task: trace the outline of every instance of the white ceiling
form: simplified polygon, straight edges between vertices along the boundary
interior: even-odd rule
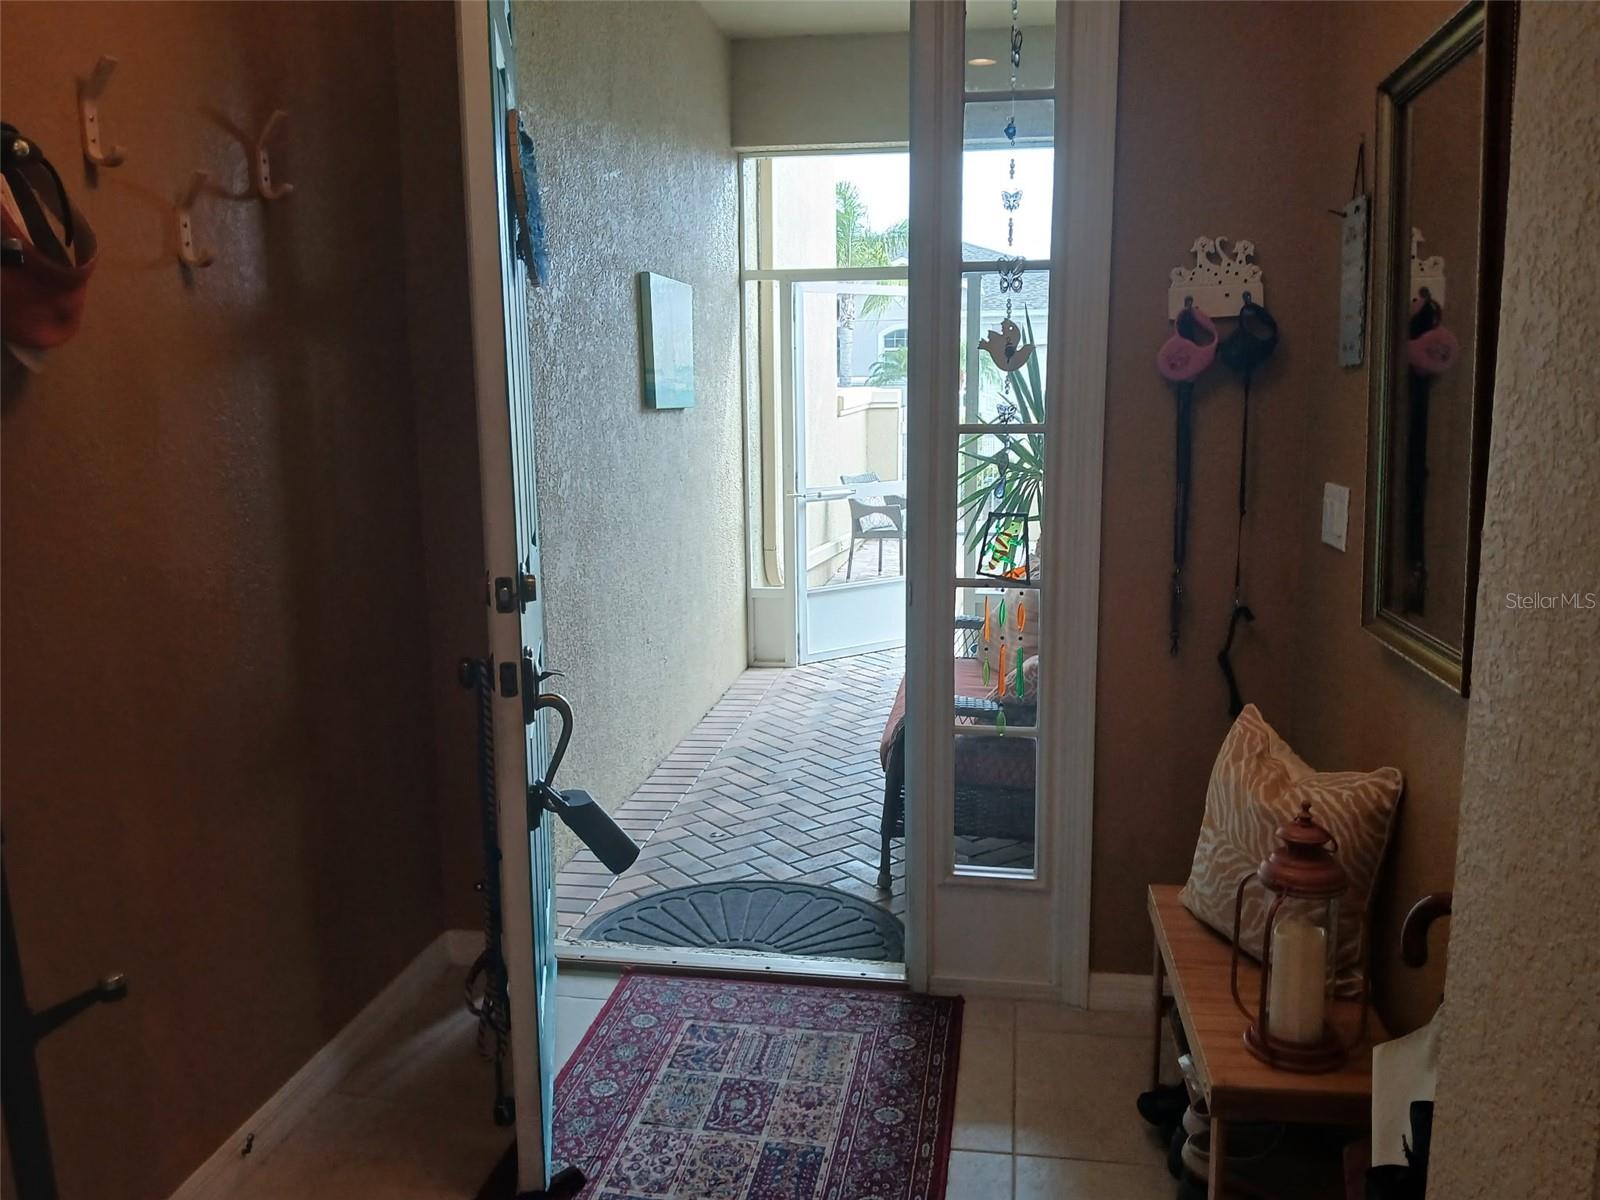
[[[954,3],[960,0],[700,0],[702,7],[726,36],[735,39],[835,34],[859,34],[904,32],[909,29],[910,3]],[[1010,24],[1010,0],[967,0],[969,26],[979,28],[1002,28]],[[1054,24],[1055,0],[1019,0],[1022,24],[1032,27]]]

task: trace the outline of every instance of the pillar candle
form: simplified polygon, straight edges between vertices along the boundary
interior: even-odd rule
[[[1324,1025],[1326,944],[1324,930],[1301,917],[1288,917],[1276,922],[1273,933],[1268,1011],[1268,1031],[1272,1037],[1297,1044],[1313,1044],[1320,1040]]]

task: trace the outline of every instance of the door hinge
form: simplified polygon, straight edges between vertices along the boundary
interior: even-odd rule
[[[519,669],[518,664],[509,662],[499,664],[499,686],[502,697],[509,698],[517,696],[519,691]]]

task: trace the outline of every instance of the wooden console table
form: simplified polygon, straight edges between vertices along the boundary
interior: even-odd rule
[[[1371,1046],[1388,1038],[1375,1014],[1369,1014],[1366,1039],[1342,1069],[1322,1074],[1301,1074],[1270,1068],[1246,1048],[1243,1037],[1247,1022],[1235,1004],[1230,989],[1230,943],[1199,921],[1178,901],[1178,885],[1151,885],[1147,898],[1155,939],[1154,974],[1155,997],[1153,1087],[1158,1084],[1164,1001],[1164,980],[1168,979],[1211,1118],[1209,1200],[1225,1200],[1228,1124],[1237,1121],[1276,1121],[1369,1128],[1371,1108]],[[1336,1001],[1331,1016],[1332,1024],[1348,1039],[1359,1026],[1359,1003]],[[1241,958],[1240,994],[1250,999],[1259,993],[1259,969],[1253,961]]]

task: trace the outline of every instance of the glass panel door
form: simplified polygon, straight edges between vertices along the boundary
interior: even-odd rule
[[[903,645],[905,634],[905,554],[908,517],[905,486],[906,370],[907,319],[905,281],[876,283],[798,282],[790,285],[793,350],[791,363],[796,515],[789,567],[796,584],[799,661],[809,662]]]

